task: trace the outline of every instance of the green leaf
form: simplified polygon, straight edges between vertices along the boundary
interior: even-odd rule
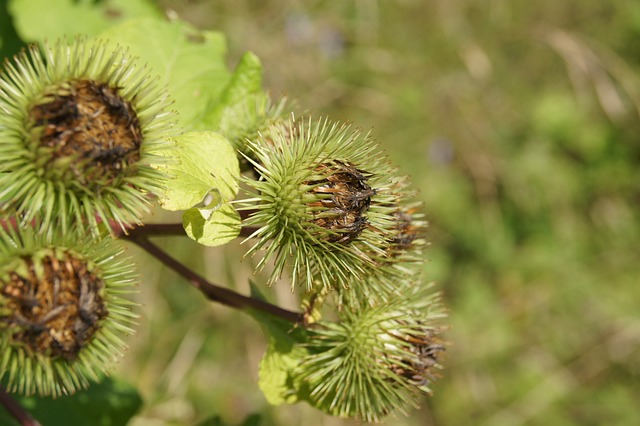
[[[262,75],[263,71],[261,62],[257,56],[251,52],[246,52],[241,58],[227,87],[221,97],[221,103],[226,104],[231,104],[242,101],[247,95],[261,92],[262,88]]]
[[[7,0],[0,0],[0,58],[8,58],[18,53],[23,44],[19,38],[14,27],[12,20],[8,12],[8,4]]]
[[[301,400],[298,392],[296,380],[295,369],[306,356],[307,352],[302,346],[286,335],[286,333],[278,333],[277,338],[276,335],[268,334],[268,343],[267,350],[260,363],[259,370],[259,386],[268,402],[273,405],[280,405],[284,403],[292,404]]]
[[[241,220],[238,213],[233,206],[221,200],[214,199],[210,205],[204,208],[193,208],[186,211],[183,216],[183,225],[187,235],[202,245],[211,246],[216,246],[225,244],[234,239],[238,236],[241,228]]]
[[[229,81],[231,75],[225,63],[226,43],[223,34],[210,31],[201,31],[181,21],[169,22],[146,18],[126,21],[101,33],[101,37],[128,47],[130,52],[150,67],[150,74],[160,76],[162,83],[166,84],[172,98],[175,102],[174,107],[179,113],[180,124],[187,130],[204,127],[197,125],[211,106],[216,104],[221,93]]]
[[[13,17],[16,30],[24,41],[42,42],[46,39],[53,40],[65,36],[72,36],[79,34],[94,36],[114,24],[128,18],[143,17],[162,17],[161,11],[150,0],[111,0],[98,2],[88,1],[58,0],[9,0],[9,10]]]
[[[253,96],[262,92],[262,75],[263,71],[261,63],[258,57],[251,52],[246,52],[241,58],[228,83],[221,94],[219,99],[209,107],[200,125],[204,128],[215,129],[222,127],[221,123],[225,120],[225,112],[237,107],[242,104],[249,106],[249,102],[256,102]],[[237,118],[234,114],[232,118]]]
[[[222,204],[227,201],[233,200],[238,190],[238,181],[240,174],[239,165],[235,150],[224,137],[214,132],[202,131],[185,133],[175,139],[176,147],[171,152],[176,161],[167,166],[167,172],[172,177],[167,183],[166,193],[160,199],[161,206],[168,210],[187,210],[201,203],[211,204],[208,196],[221,199],[217,203]]]
[[[307,334],[304,328],[296,326],[286,321],[258,311],[249,311],[253,318],[259,322],[267,339],[267,350],[260,363],[259,370],[259,386],[269,403],[273,405],[279,405],[285,403],[291,404],[306,399],[299,388],[299,384],[296,378],[296,370],[300,363],[309,353],[303,344],[307,339]],[[253,297],[263,298],[258,293],[255,285],[251,283]]]
[[[125,425],[138,412],[142,405],[142,400],[137,390],[126,382],[113,378],[106,378],[101,383],[92,385],[85,391],[77,392],[76,394],[55,399],[48,397],[29,397],[13,395],[15,399],[40,422],[47,426],[84,426],[88,425],[103,426],[116,426]],[[12,426],[19,425],[4,409],[0,409],[0,424]]]

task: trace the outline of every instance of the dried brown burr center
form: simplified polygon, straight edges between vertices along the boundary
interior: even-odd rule
[[[0,296],[5,301],[1,304],[0,327],[10,329],[13,342],[24,345],[32,351],[54,358],[60,357],[70,361],[75,360],[79,352],[92,338],[100,326],[100,322],[107,316],[108,312],[101,293],[105,283],[87,268],[86,262],[76,258],[69,253],[65,253],[63,260],[49,255],[38,261],[40,274],[36,275],[36,266],[31,258],[24,258],[28,272],[25,277],[11,271],[8,281],[0,282]]]
[[[396,255],[400,251],[410,250],[414,242],[419,236],[419,230],[413,223],[412,211],[403,211],[399,210],[394,215],[396,222],[395,228],[397,232],[392,239],[390,248],[391,252],[391,255]]]
[[[322,163],[316,167],[316,172],[325,178],[311,181],[305,183],[314,187],[309,191],[320,196],[318,201],[308,203],[313,213],[313,223],[323,228],[334,232],[328,236],[327,241],[348,244],[357,238],[366,227],[368,223],[366,213],[370,206],[372,196],[376,194],[375,190],[370,187],[367,182],[370,176],[367,172],[358,169],[354,166],[344,162],[336,160],[328,163]]]
[[[118,94],[118,89],[90,80],[73,80],[57,88],[43,102],[36,105],[31,109],[31,117],[34,127],[40,129],[40,146],[51,150],[49,167],[59,167],[59,159],[69,158],[73,161],[64,163],[73,173],[73,178],[79,180],[82,185],[97,179],[113,179],[125,169],[138,161],[140,157],[140,144],[142,140],[142,134],[137,116],[131,105]]]
[[[440,338],[436,336],[432,330],[425,329],[422,333],[414,335],[394,336],[410,344],[409,349],[414,356],[410,359],[403,359],[393,365],[392,370],[397,374],[403,377],[416,386],[420,386],[427,385],[437,379],[438,375],[434,368],[438,365],[440,353],[445,351],[445,346]]]

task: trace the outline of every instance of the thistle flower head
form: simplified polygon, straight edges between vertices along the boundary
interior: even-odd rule
[[[156,192],[162,187],[164,176],[154,166],[160,157],[159,150],[169,145],[166,138],[171,134],[173,113],[167,110],[169,103],[166,95],[156,86],[157,80],[149,78],[122,49],[112,50],[105,42],[78,40],[70,44],[60,41],[53,46],[45,46],[42,52],[34,45],[13,60],[5,62],[3,72],[0,76],[0,155],[3,160],[0,164],[0,203],[15,209],[27,222],[37,215],[46,224],[56,217],[61,218],[61,226],[66,229],[69,215],[79,223],[85,218],[91,226],[96,224],[96,216],[105,221],[113,219],[123,227],[128,223],[137,222],[149,203],[147,194]]]
[[[253,210],[245,224],[259,228],[252,236],[257,241],[248,253],[254,254],[263,249],[264,253],[257,267],[261,269],[270,258],[275,266],[269,280],[272,284],[290,262],[293,286],[300,281],[309,289],[317,284],[326,289],[344,286],[351,281],[357,283],[370,274],[389,274],[385,267],[390,257],[388,253],[394,235],[399,233],[394,215],[402,194],[395,191],[398,187],[394,171],[380,150],[367,135],[346,125],[332,124],[325,120],[304,122],[293,120],[286,125],[280,124],[271,127],[269,135],[249,144],[251,160],[260,175],[258,180],[246,179],[253,197],[244,201],[244,209]]]
[[[88,385],[88,380],[97,380],[121,354],[125,347],[122,337],[130,333],[135,316],[130,309],[133,304],[119,295],[129,292],[136,276],[131,266],[118,257],[122,249],[114,240],[106,239],[100,242],[90,239],[78,242],[60,234],[49,235],[30,229],[16,231],[12,225],[6,223],[0,226],[0,354],[0,379],[6,379],[6,389],[26,394],[58,395],[71,393]]]
[[[430,384],[439,377],[440,359],[445,347],[440,335],[444,329],[437,321],[445,316],[437,294],[425,294],[425,287],[413,285],[406,288],[405,295],[374,306],[363,304],[360,309],[345,309],[339,315],[339,321],[334,323],[321,322],[313,329],[307,346],[309,354],[301,363],[299,377],[303,387],[309,391],[308,399],[315,406],[342,417],[356,417],[368,421],[377,421],[394,410],[406,411],[408,405],[416,405],[419,395],[431,393]]]

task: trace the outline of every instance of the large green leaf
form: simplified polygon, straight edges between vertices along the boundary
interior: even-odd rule
[[[46,39],[53,40],[65,36],[72,36],[79,34],[92,36],[125,19],[139,17],[153,17],[160,18],[162,14],[155,4],[148,0],[106,0],[98,2],[83,0],[79,1],[69,0],[9,0],[9,11],[13,17],[15,27],[22,39],[26,41],[42,42]]]
[[[221,126],[221,122],[225,120],[225,111],[229,111],[236,110],[243,106],[248,110],[249,102],[256,102],[253,96],[262,92],[262,66],[260,61],[256,55],[251,52],[246,52],[241,58],[232,75],[228,83],[222,92],[218,100],[205,111],[205,115],[199,124],[202,128],[213,129],[217,129]],[[243,119],[235,114],[234,119]],[[235,126],[242,126],[242,123],[234,123]],[[230,127],[229,124],[223,127]],[[227,121],[231,117],[226,117]]]
[[[166,84],[172,98],[175,102],[174,107],[179,113],[180,124],[187,130],[203,127],[197,125],[216,102],[229,80],[231,75],[225,63],[226,43],[223,35],[217,32],[201,31],[181,21],[170,22],[149,18],[126,21],[101,33],[101,37],[128,47],[132,54],[139,57],[141,62],[147,64],[151,75],[159,75],[162,83]]]
[[[235,151],[226,139],[217,133],[206,131],[184,133],[175,139],[175,149],[170,152],[174,159],[167,168],[171,179],[167,182],[166,191],[160,198],[161,205],[168,210],[187,210],[199,204],[210,206],[212,202],[220,205],[227,201],[233,200],[238,190],[238,182],[240,174],[238,160]]]
[[[105,380],[71,396],[67,396],[54,399],[47,397],[33,397],[15,396],[15,399],[41,423],[47,426],[117,426],[126,425],[131,418],[137,413],[142,404],[142,400],[136,389],[126,382],[112,378],[106,378]],[[6,411],[0,408],[0,424],[9,426],[20,425]]]

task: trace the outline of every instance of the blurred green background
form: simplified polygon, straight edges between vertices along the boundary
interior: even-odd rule
[[[408,417],[389,418],[386,424],[402,426],[435,425],[638,425],[640,420],[640,2],[628,0],[540,0],[533,2],[498,0],[346,0],[340,1],[158,0],[163,9],[202,28],[220,30],[228,37],[230,67],[248,49],[264,61],[266,87],[277,97],[285,94],[305,110],[353,123],[372,132],[403,172],[411,175],[430,222],[427,276],[437,282],[450,310],[450,341],[443,378],[433,386],[434,395]],[[208,303],[175,275],[132,248],[144,272],[141,327],[117,373],[141,388],[146,406],[131,424],[138,426],[206,424],[211,425],[310,425],[333,426],[358,424],[322,415],[305,405],[270,408],[256,385],[257,367],[265,342],[257,324],[242,314]],[[159,243],[215,282],[228,283],[246,293],[252,259],[240,260],[244,249],[235,243],[226,248],[199,250],[189,241],[166,238]],[[282,305],[295,306],[287,285],[272,289]],[[168,220],[159,211],[152,221]]]

